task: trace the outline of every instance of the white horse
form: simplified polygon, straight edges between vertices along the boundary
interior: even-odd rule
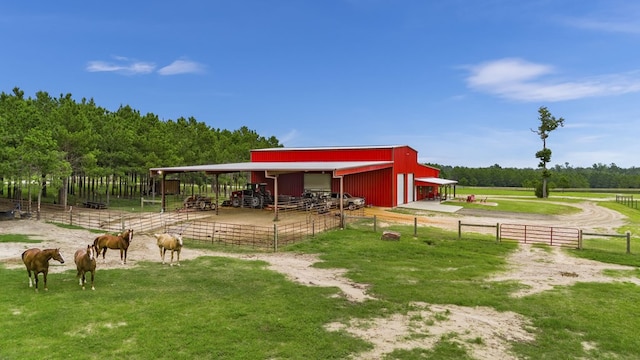
[[[180,257],[180,253],[183,246],[183,242],[181,234],[167,233],[163,233],[161,234],[154,234],[157,240],[157,244],[159,248],[162,261],[162,264],[165,264],[165,254],[167,250],[171,250],[171,260],[170,265],[172,266],[173,264],[174,250],[177,254],[177,265],[179,266]]]

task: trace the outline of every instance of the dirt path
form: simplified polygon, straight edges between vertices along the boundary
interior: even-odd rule
[[[458,222],[487,225],[494,225],[498,223],[514,223],[526,225],[535,225],[579,228],[588,232],[613,232],[625,224],[626,217],[618,212],[602,207],[591,201],[586,201],[571,205],[581,209],[578,213],[566,215],[548,215],[506,212],[478,209],[463,209],[453,213],[441,213],[416,210],[416,214],[403,214],[390,211],[384,208],[367,208],[365,212],[367,216],[375,215],[382,221],[396,222],[412,224],[416,216],[420,225],[439,227],[454,231],[458,230]],[[495,232],[495,230],[482,230],[478,227],[477,232]]]
[[[344,330],[373,344],[374,348],[368,352],[356,355],[354,359],[377,359],[396,349],[429,348],[442,336],[453,332],[457,333],[460,345],[466,347],[477,359],[515,359],[509,350],[511,341],[532,341],[529,322],[518,314],[510,313],[500,313],[490,308],[469,308],[450,305],[433,305],[416,303],[411,305],[416,309],[406,315],[394,314],[389,317],[342,323],[326,324],[329,331]],[[601,274],[603,269],[632,269],[627,267],[597,263],[568,256],[558,249],[554,249],[550,252],[522,245],[508,260],[510,266],[507,272],[495,275],[490,281],[514,280],[526,284],[528,288],[512,296],[523,296],[551,289],[555,286],[569,286],[579,281],[597,282],[629,281],[640,285],[639,279],[612,279]],[[192,249],[187,247],[182,250],[182,259],[191,259],[201,256],[225,256],[248,260],[261,260],[268,263],[270,269],[283,273],[293,281],[310,286],[325,286],[338,288],[337,296],[344,296],[355,303],[375,299],[367,293],[367,285],[356,283],[344,277],[343,269],[321,269],[311,266],[320,260],[315,256],[287,253],[263,254],[231,254]],[[560,216],[531,216],[515,214],[483,216],[479,212],[453,215],[429,214],[419,219],[421,224],[455,230],[459,221],[487,224],[503,223],[513,221],[518,223],[554,226],[577,227],[587,230],[609,231],[624,224],[625,218],[618,213],[598,206],[589,201],[578,205],[582,210],[579,214]],[[42,248],[59,247],[66,258],[64,266],[52,261],[50,270],[55,273],[75,269],[71,256],[76,249],[81,248],[92,242],[97,235],[88,231],[69,230],[34,220],[0,221],[0,233],[27,234],[44,241],[36,246]],[[135,266],[138,261],[160,261],[159,251],[151,234],[134,233],[127,265],[120,264],[119,255],[115,250],[107,250],[106,261],[98,260],[99,269],[125,268]],[[34,244],[14,243],[0,243],[0,261],[8,268],[24,268],[19,255]],[[382,209],[367,209],[368,214],[374,211],[381,221],[412,223],[416,216],[391,213]],[[28,283],[25,275],[25,288]]]

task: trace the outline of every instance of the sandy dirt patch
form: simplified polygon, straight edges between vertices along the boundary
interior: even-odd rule
[[[374,347],[371,351],[356,355],[354,359],[377,359],[396,349],[429,348],[444,336],[465,346],[473,356],[479,359],[515,359],[510,352],[510,341],[533,341],[533,330],[526,319],[515,313],[501,313],[489,308],[478,307],[474,308],[446,305],[413,304],[415,309],[407,314],[393,314],[389,317],[328,324],[327,329],[331,331],[342,330],[372,343]],[[547,251],[541,248],[522,245],[508,260],[509,268],[505,273],[497,274],[490,281],[517,280],[529,287],[512,296],[524,296],[548,290],[558,286],[569,286],[579,281],[597,282],[629,281],[640,285],[638,279],[609,278],[601,273],[604,269],[627,270],[633,268],[606,264],[570,257],[557,247]],[[344,277],[343,269],[320,269],[312,266],[320,259],[313,255],[284,253],[233,254],[192,249],[183,248],[181,260],[191,259],[201,256],[224,256],[247,260],[264,260],[270,269],[284,274],[293,281],[310,286],[330,286],[341,290],[335,295],[357,302],[375,299],[367,293],[367,285],[356,283]],[[8,268],[25,268],[20,259],[21,252],[30,247],[59,247],[65,256],[65,265],[52,261],[50,272],[60,272],[76,269],[71,257],[75,250],[87,246],[98,234],[82,230],[70,230],[33,220],[0,221],[0,233],[27,234],[44,241],[38,244],[0,243],[0,261]],[[453,215],[432,214],[419,220],[421,224],[455,230],[459,220],[485,224],[505,223],[511,221],[528,224],[573,227],[596,231],[611,230],[624,224],[624,216],[586,201],[579,205],[583,210],[578,214],[563,216],[492,215],[488,217],[481,214]],[[155,238],[150,234],[134,233],[126,266],[121,264],[118,251],[108,249],[105,262],[99,258],[97,270],[134,267],[138,261],[161,261]],[[396,214],[381,211],[378,215],[382,221],[412,223],[415,216]],[[454,340],[448,336],[452,333],[456,334]],[[28,283],[25,273],[25,288]]]
[[[509,270],[502,274],[498,274],[487,280],[492,281],[506,281],[513,280],[528,286],[515,294],[511,295],[515,297],[521,297],[553,289],[557,286],[570,286],[578,282],[630,282],[640,286],[640,279],[634,277],[622,278],[612,278],[603,274],[603,270],[634,270],[634,267],[603,263],[586,259],[575,258],[567,254],[558,247],[543,248],[533,246],[529,244],[520,244],[518,249],[508,258]]]

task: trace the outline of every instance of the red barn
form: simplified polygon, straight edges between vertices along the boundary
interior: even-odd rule
[[[251,161],[244,163],[201,165],[150,169],[152,175],[166,174],[186,172],[202,172],[212,175],[237,172],[250,172],[252,183],[265,183],[272,194],[300,197],[306,189],[316,189],[339,193],[345,192],[355,196],[365,198],[367,205],[386,207],[393,207],[417,200],[442,198],[448,195],[449,186],[458,182],[439,178],[439,169],[418,163],[417,151],[407,145],[393,146],[328,147],[298,148],[273,148],[252,150],[250,155]]]
[[[303,171],[278,174],[278,193],[299,196],[307,188],[324,184],[334,192],[344,191],[354,196],[364,197],[368,205],[391,207],[422,199],[439,197],[444,194],[443,187],[457,182],[439,178],[439,169],[418,163],[417,151],[406,145],[396,146],[332,147],[295,148],[278,148],[260,149],[251,151],[251,163],[296,163]],[[252,182],[266,182],[273,192],[273,177],[262,171],[252,171]],[[314,166],[308,166],[305,170],[305,164],[311,164],[326,163],[326,169],[320,170]]]

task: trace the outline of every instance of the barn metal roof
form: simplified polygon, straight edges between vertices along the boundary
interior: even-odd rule
[[[392,149],[402,147],[411,147],[407,145],[362,145],[360,146],[330,146],[308,147],[287,147],[269,148],[253,149],[250,151],[254,152],[269,151],[267,152],[280,151],[313,150],[334,150],[357,149]]]
[[[267,171],[271,173],[285,173],[307,171],[321,171],[344,172],[348,173],[354,170],[368,171],[391,167],[394,163],[390,161],[338,161],[334,162],[249,162],[222,164],[200,165],[176,167],[159,167],[149,169],[153,173],[158,173],[163,172],[167,174],[172,173],[192,172],[221,173],[227,173],[249,171]]]
[[[458,182],[459,181],[446,179],[431,177],[427,177],[425,178],[415,178],[414,181],[418,182],[422,182],[440,185],[446,185],[457,184]]]

